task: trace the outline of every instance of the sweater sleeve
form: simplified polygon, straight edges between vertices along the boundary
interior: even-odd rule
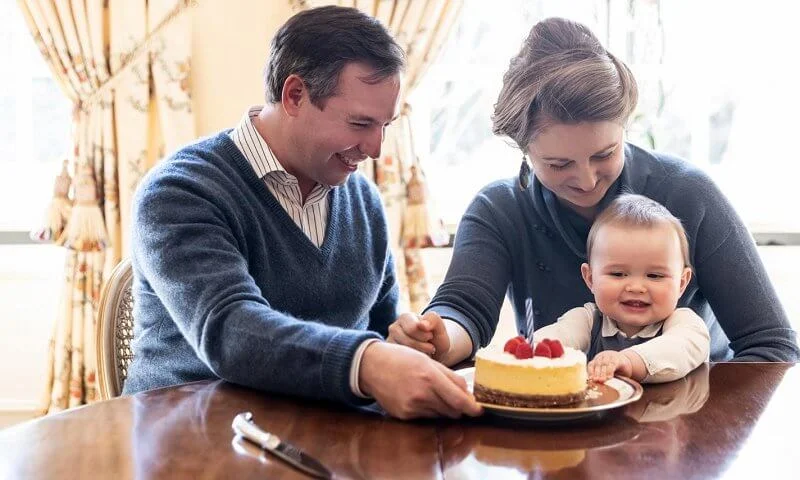
[[[200,182],[184,173],[162,173],[158,178],[146,180],[137,192],[133,212],[132,255],[139,272],[165,307],[183,336],[203,363],[218,377],[231,382],[267,391],[360,404],[366,402],[353,394],[349,384],[350,366],[357,347],[368,338],[380,338],[375,332],[343,329],[325,325],[325,318],[297,318],[272,308],[249,273],[246,259],[222,202],[215,201],[222,193],[213,190],[208,179]]]
[[[461,220],[455,240],[451,263],[445,278],[426,310],[434,311],[444,318],[452,319],[466,330],[472,341],[471,358],[479,347],[486,345],[490,342],[498,321],[503,300],[511,278],[511,262],[509,250],[505,242],[510,235],[502,232],[495,215],[503,215],[502,209],[493,208],[493,201],[490,197],[490,186],[473,200]]]
[[[685,181],[677,184],[673,194],[680,211],[674,212],[680,219],[690,219],[685,225],[696,230],[687,232],[694,240],[694,267],[700,291],[709,303],[734,352],[734,361],[797,361],[799,353],[795,331],[791,328],[784,310],[771,283],[751,235],[730,204],[711,179],[701,172],[697,172]]]
[[[370,311],[369,330],[376,332],[385,338],[388,336],[388,327],[397,318],[398,314],[397,307],[399,295],[399,288],[395,271],[394,261],[391,252],[387,252],[384,273],[383,282],[377,299]]]

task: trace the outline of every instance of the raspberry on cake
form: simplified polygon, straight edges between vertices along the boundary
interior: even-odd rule
[[[545,407],[564,406],[579,402],[584,399],[587,386],[586,356],[583,352],[564,346],[557,340],[544,339],[532,347],[523,336],[518,336],[509,340],[502,351],[495,348],[480,349],[476,355],[474,387],[474,395],[479,402],[518,407]]]

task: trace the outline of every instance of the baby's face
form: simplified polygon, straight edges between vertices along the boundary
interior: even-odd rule
[[[651,227],[634,227],[610,224],[603,227],[597,232],[591,256],[591,265],[583,268],[584,277],[594,296],[599,309],[618,323],[620,329],[630,336],[636,333],[645,326],[664,320],[672,313],[691,276],[691,269],[685,268],[678,233],[667,223]]]

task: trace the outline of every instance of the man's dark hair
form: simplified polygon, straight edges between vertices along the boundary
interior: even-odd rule
[[[325,99],[335,94],[339,76],[344,67],[351,62],[361,62],[373,68],[375,72],[364,81],[376,83],[400,72],[405,67],[405,54],[384,26],[376,19],[354,8],[334,6],[325,6],[304,11],[292,16],[276,33],[272,40],[270,56],[264,69],[266,100],[270,103],[280,103],[283,85],[289,75],[296,74],[301,78],[309,92],[311,102],[319,108],[323,108]]]

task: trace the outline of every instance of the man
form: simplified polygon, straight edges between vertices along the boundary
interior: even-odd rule
[[[375,400],[395,417],[479,415],[480,411],[462,378],[420,352],[382,341],[396,315],[398,292],[384,214],[377,190],[355,170],[360,161],[379,156],[384,129],[396,115],[404,53],[379,22],[353,8],[325,7],[296,14],[275,34],[265,72],[266,105],[250,108],[236,128],[210,137],[182,149],[153,169],[139,187],[134,203],[132,247],[136,325],[133,362],[123,391],[128,393],[195,380],[217,378],[267,391],[360,404]]]

